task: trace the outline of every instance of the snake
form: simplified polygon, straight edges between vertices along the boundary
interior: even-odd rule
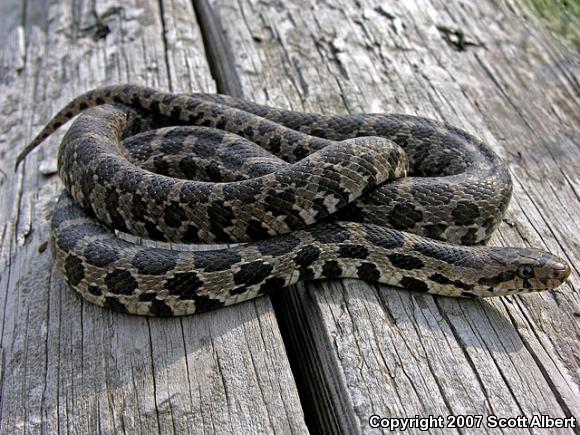
[[[176,94],[131,84],[98,87],[75,98],[57,113],[17,157],[16,165],[63,124],[75,118],[58,147],[58,173],[65,187],[58,199],[50,222],[50,243],[55,263],[66,283],[89,302],[126,313],[155,316],[178,316],[199,313],[246,301],[288,287],[300,281],[351,278],[434,295],[470,298],[512,295],[554,289],[567,279],[571,270],[566,261],[548,252],[528,247],[494,247],[485,245],[503,218],[512,194],[512,181],[505,164],[489,146],[468,133],[445,122],[404,114],[321,114],[284,110],[221,94]],[[211,250],[191,249],[198,243],[226,244]],[[124,232],[157,242],[146,244],[124,236]]]

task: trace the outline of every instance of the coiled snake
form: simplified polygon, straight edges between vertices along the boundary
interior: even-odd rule
[[[501,248],[473,246],[487,240],[500,221],[511,197],[511,178],[501,161],[485,144],[457,128],[425,118],[392,114],[324,115],[280,110],[225,96],[204,94],[178,95],[132,85],[102,87],[79,96],[58,113],[17,158],[17,164],[58,127],[81,112],[64,137],[58,155],[58,171],[66,189],[57,202],[50,228],[55,261],[67,283],[92,303],[130,313],[146,315],[186,315],[245,301],[303,280],[350,277],[446,296],[486,297],[556,288],[569,276],[570,268],[562,259],[532,248]],[[233,247],[209,251],[195,251],[145,247],[116,236],[115,230],[166,242],[247,242]]]

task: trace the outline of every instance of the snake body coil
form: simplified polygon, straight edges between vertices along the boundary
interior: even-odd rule
[[[303,280],[349,277],[447,296],[483,297],[551,289],[561,284],[569,276],[569,266],[557,257],[540,250],[470,246],[487,240],[503,216],[511,195],[511,178],[497,156],[484,144],[461,130],[429,119],[402,115],[323,115],[280,110],[225,96],[204,94],[178,95],[130,85],[98,88],[75,99],[58,113],[17,159],[17,163],[63,123],[82,112],[66,134],[59,151],[59,174],[67,190],[59,198],[50,228],[56,262],[67,282],[91,302],[129,313],[148,315],[186,315],[244,301]],[[113,229],[167,242],[248,242],[234,247],[209,251],[191,251],[144,247],[117,237]]]

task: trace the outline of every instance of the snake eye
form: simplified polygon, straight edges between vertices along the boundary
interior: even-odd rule
[[[519,277],[523,279],[528,279],[532,277],[533,277],[534,273],[533,268],[529,265],[523,265],[518,268],[517,272]]]

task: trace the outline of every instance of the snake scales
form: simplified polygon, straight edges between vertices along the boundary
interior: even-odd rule
[[[512,185],[508,172],[497,156],[483,143],[459,129],[429,119],[395,114],[325,115],[280,110],[225,96],[204,94],[178,95],[132,85],[97,88],[76,98],[60,111],[17,158],[17,164],[58,127],[81,112],[63,139],[58,155],[58,172],[66,188],[57,203],[51,224],[51,239],[56,262],[67,283],[90,302],[129,313],[160,316],[193,314],[250,299],[303,280],[350,277],[446,296],[481,297],[506,295],[555,288],[567,279],[571,269],[563,260],[546,252],[528,248],[495,248],[475,245],[487,240],[501,219],[510,200]],[[209,251],[193,251],[145,247],[118,237],[113,230],[166,242],[248,242],[233,247]]]

